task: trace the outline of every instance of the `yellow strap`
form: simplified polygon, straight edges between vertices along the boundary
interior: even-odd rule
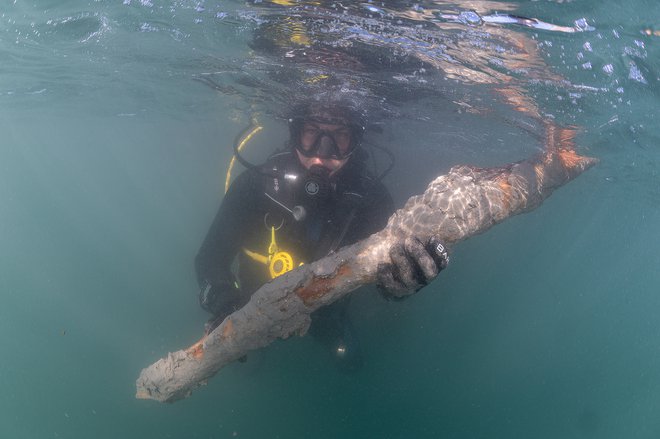
[[[257,262],[267,265],[269,264],[269,257],[251,251],[245,248],[243,248],[243,252],[249,257]]]

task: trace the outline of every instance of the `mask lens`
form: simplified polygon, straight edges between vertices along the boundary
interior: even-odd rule
[[[316,143],[313,149],[317,150],[316,151],[316,156],[322,159],[339,159],[342,155],[340,150],[333,136],[331,136],[324,133],[318,138]]]
[[[352,153],[354,148],[351,131],[348,127],[342,126],[330,129],[323,129],[316,124],[307,122],[303,126],[300,136],[300,141],[297,148],[305,157],[318,157],[324,159],[334,159],[341,160],[347,158]]]
[[[351,130],[345,127],[335,132],[333,137],[338,147],[343,154],[349,153],[351,148],[352,142]]]

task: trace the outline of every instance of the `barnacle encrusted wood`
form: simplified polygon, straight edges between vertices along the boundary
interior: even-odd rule
[[[573,148],[574,131],[548,124],[546,128],[545,151],[530,159],[499,168],[453,167],[447,175],[436,178],[421,195],[411,197],[406,204],[391,217],[385,229],[358,243],[343,249],[314,263],[302,266],[266,284],[256,291],[247,305],[230,315],[215,330],[187,349],[171,353],[142,371],[137,381],[137,398],[171,402],[184,398],[218,372],[223,366],[240,358],[250,351],[267,345],[276,339],[307,332],[310,322],[310,313],[333,302],[361,286],[374,282],[378,264],[387,261],[389,249],[397,238],[413,236],[425,241],[435,236],[449,246],[483,231],[511,216],[534,209],[558,187],[573,179],[595,163],[594,159],[577,155]]]

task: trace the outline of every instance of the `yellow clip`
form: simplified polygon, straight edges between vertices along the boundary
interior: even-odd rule
[[[275,235],[275,228],[273,225],[271,228],[271,242],[268,249],[269,257],[269,261],[279,250],[279,249],[276,242]]]
[[[269,265],[269,273],[273,279],[292,270],[293,268],[293,260],[290,254],[286,252],[277,252],[273,257]]]
[[[257,262],[267,265],[269,270],[270,275],[273,279],[286,273],[294,268],[294,263],[292,255],[288,252],[280,251],[275,238],[275,227],[271,227],[271,242],[268,249],[268,256],[262,255],[244,248],[243,250],[245,254]],[[303,265],[302,261],[298,266]]]

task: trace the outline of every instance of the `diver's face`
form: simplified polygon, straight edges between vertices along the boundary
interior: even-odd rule
[[[348,160],[348,158],[342,160],[332,159],[323,159],[316,157],[307,157],[302,155],[300,151],[296,150],[299,159],[301,164],[307,169],[309,169],[313,166],[321,166],[325,168],[330,171],[330,175],[332,175],[341,169],[345,164]]]
[[[351,131],[347,126],[343,125],[322,123],[314,121],[305,121],[300,134],[300,146],[303,151],[297,149],[296,152],[301,163],[306,169],[316,166],[321,166],[329,170],[331,175],[336,172],[344,166],[348,160],[351,144]],[[303,153],[304,152],[312,153],[315,149],[319,151],[319,142],[333,142],[338,154],[334,157],[326,157],[322,158],[317,156]]]

